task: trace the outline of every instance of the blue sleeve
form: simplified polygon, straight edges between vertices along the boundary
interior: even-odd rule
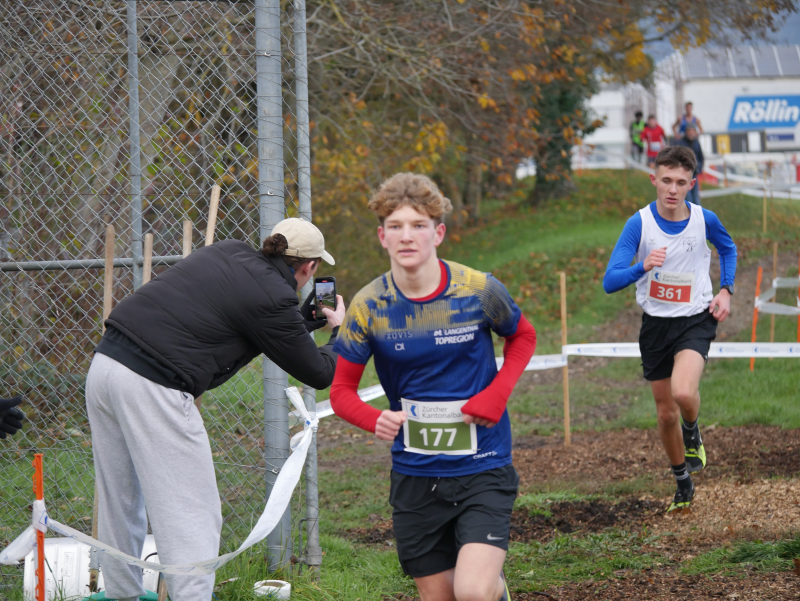
[[[516,333],[521,315],[521,311],[508,292],[504,285],[491,275],[487,273],[485,285],[482,290],[478,290],[478,296],[481,301],[486,319],[490,328],[500,337],[508,337]]]
[[[735,277],[737,262],[737,248],[731,237],[718,218],[714,213],[707,209],[703,209],[704,218],[706,225],[706,232],[707,238],[714,246],[718,251],[720,262],[720,285],[733,285]]]
[[[351,362],[365,366],[372,354],[369,338],[370,313],[367,300],[360,291],[353,300],[346,313],[344,321],[334,344],[334,352],[344,357]]]
[[[604,291],[609,294],[623,289],[640,279],[644,274],[643,261],[631,266],[631,262],[635,256],[639,246],[642,230],[642,220],[638,212],[627,221],[610,258],[603,282]]]

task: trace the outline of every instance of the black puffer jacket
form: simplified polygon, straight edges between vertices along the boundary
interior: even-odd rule
[[[119,303],[106,320],[107,332],[96,351],[113,357],[141,375],[150,376],[134,366],[158,361],[154,381],[189,392],[197,397],[207,390],[221,385],[262,352],[284,370],[305,384],[318,389],[328,388],[333,379],[337,357],[332,348],[335,332],[326,346],[317,347],[309,335],[299,309],[295,278],[282,258],[272,259],[241,241],[225,240],[196,251]],[[130,351],[143,350],[144,360]]]

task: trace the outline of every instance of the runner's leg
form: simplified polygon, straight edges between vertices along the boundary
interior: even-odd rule
[[[495,546],[481,543],[469,543],[462,546],[459,552],[454,581],[455,598],[459,601],[499,601],[504,591],[504,585],[500,576],[507,552]]]
[[[685,349],[676,353],[671,382],[671,394],[680,411],[681,415],[686,422],[695,422],[698,416],[700,404],[699,384],[705,364],[705,360],[701,354],[691,349]]]
[[[684,349],[675,354],[675,363],[673,373],[680,374],[673,378],[673,396],[681,409],[683,423],[681,427],[687,468],[690,473],[702,470],[706,464],[706,455],[697,421],[700,406],[699,383],[705,363],[705,358],[698,351],[691,349]]]
[[[656,404],[658,430],[665,450],[669,458],[671,465],[679,465],[685,462],[683,439],[680,424],[681,410],[672,393],[673,388],[672,381],[676,378],[666,378],[666,379],[651,381],[651,387]]]
[[[451,569],[444,572],[414,579],[417,586],[421,601],[456,601],[454,590],[454,581],[455,569]]]

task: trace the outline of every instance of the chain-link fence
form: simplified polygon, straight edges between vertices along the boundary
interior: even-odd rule
[[[60,520],[90,533],[94,487],[90,434],[84,400],[84,378],[102,330],[104,232],[109,222],[117,229],[113,297],[116,303],[142,285],[142,236],[152,232],[155,274],[180,259],[184,220],[192,220],[192,245],[203,245],[212,184],[223,187],[216,239],[237,238],[258,245],[280,218],[300,214],[310,219],[310,201],[304,1],[282,2],[278,0],[220,1],[95,0],[11,0],[0,3],[0,296],[2,395],[25,394],[29,423],[22,434],[0,443],[0,548],[6,544],[30,521],[32,453],[44,452],[46,497],[50,511]],[[243,539],[258,516],[288,450],[290,424],[285,394],[286,376],[272,364],[258,359],[225,385],[204,395],[203,416],[211,438],[223,508],[223,548],[231,549]],[[291,514],[268,540],[271,566],[284,565],[293,553],[312,566],[321,563],[316,533],[316,451],[311,449],[305,481],[296,492]],[[3,567],[0,577],[19,576],[21,571]],[[314,403],[313,391],[304,391],[308,406]]]

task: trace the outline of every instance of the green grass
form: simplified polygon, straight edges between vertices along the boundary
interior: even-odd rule
[[[615,530],[610,530],[602,533],[583,535],[561,535],[546,543],[514,544],[510,547],[505,569],[510,582],[514,583],[515,591],[534,591],[562,583],[591,580],[604,580],[613,577],[618,570],[639,571],[668,561],[657,554],[642,551],[642,547],[653,541],[641,535]]]
[[[682,572],[686,574],[700,574],[734,572],[740,572],[743,568],[764,571],[781,571],[793,568],[792,559],[800,557],[800,536],[793,538],[781,540],[776,542],[742,541],[729,546],[714,549],[695,558],[682,567]]]

